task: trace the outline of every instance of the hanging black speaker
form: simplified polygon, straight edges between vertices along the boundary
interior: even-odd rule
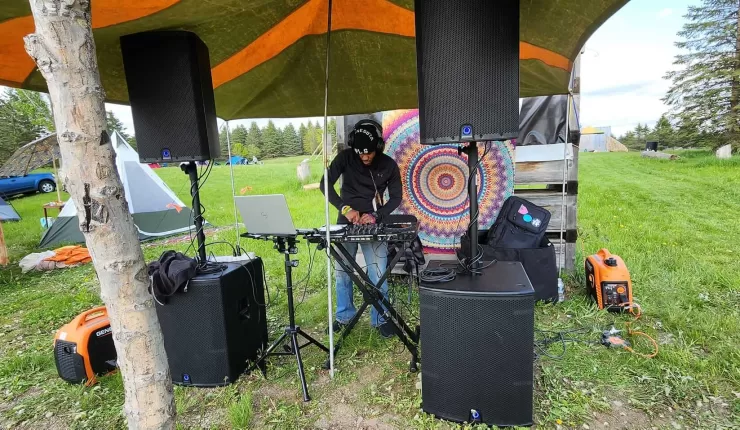
[[[519,114],[519,0],[471,0],[461,1],[439,0],[415,0],[418,90],[421,144],[438,144],[471,141],[505,140],[517,137]]]
[[[533,396],[534,290],[521,263],[498,261],[485,268],[482,275],[474,276],[459,274],[453,281],[431,284],[422,282],[420,289],[420,308],[422,368],[422,410],[437,417],[453,421],[502,426],[528,426],[533,424]],[[442,261],[430,261],[428,268],[441,267]]]
[[[122,36],[120,41],[140,161],[149,162],[203,161],[218,157],[220,153],[214,95],[208,49],[195,33],[183,31],[153,31]]]

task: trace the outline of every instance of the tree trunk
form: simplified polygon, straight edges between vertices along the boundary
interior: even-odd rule
[[[7,266],[8,262],[9,262],[8,258],[8,254],[3,232],[2,225],[0,222],[0,266]]]
[[[732,146],[738,146],[740,138],[740,78],[737,73],[740,73],[740,0],[738,0],[735,33],[735,57],[733,75],[731,83],[730,110],[730,128],[729,139]]]
[[[63,166],[61,177],[77,208],[80,227],[91,255],[101,288],[101,297],[108,311],[125,392],[124,412],[130,429],[174,429],[175,410],[172,386],[162,335],[152,299],[148,293],[148,276],[137,232],[128,209],[123,187],[115,165],[115,153],[106,129],[104,94],[98,70],[95,44],[92,36],[90,0],[29,0],[36,25],[35,33],[25,37],[26,52],[34,59],[48,85]]]

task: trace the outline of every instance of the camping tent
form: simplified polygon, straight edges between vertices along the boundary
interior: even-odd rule
[[[110,141],[116,153],[116,166],[123,184],[127,201],[141,240],[145,240],[189,231],[193,223],[191,210],[181,201],[153,171],[148,165],[140,163],[137,152],[115,131]],[[44,235],[39,246],[43,248],[54,247],[64,243],[80,243],[85,241],[80,229],[75,203],[70,198],[49,230]]]
[[[19,221],[20,217],[13,207],[0,197],[0,221]]]

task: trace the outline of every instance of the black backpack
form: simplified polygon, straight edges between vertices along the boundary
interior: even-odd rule
[[[519,249],[524,248],[536,248],[540,247],[544,239],[551,215],[549,211],[517,196],[510,196],[504,203],[495,222],[489,230],[487,238],[487,244],[495,248]]]

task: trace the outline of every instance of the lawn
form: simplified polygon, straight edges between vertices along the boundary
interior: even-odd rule
[[[579,169],[579,260],[604,246],[622,257],[630,268],[637,301],[643,306],[643,317],[632,326],[658,340],[660,351],[652,360],[597,344],[602,330],[613,325],[621,330],[631,318],[598,311],[585,295],[582,267],[567,278],[567,302],[555,305],[537,305],[536,328],[545,331],[579,330],[563,354],[560,344],[550,346],[547,357],[541,354],[536,363],[535,420],[539,428],[740,428],[740,267],[736,256],[740,250],[740,159],[719,162],[706,153],[690,152],[677,161],[647,160],[636,154],[581,154]],[[179,428],[363,428],[444,429],[456,427],[420,412],[419,376],[407,373],[407,356],[398,340],[385,341],[371,329],[366,316],[336,359],[337,371],[333,381],[320,367],[325,357],[312,347],[303,350],[312,402],[303,404],[293,360],[273,360],[267,380],[258,374],[244,375],[236,384],[216,389],[175,388]],[[10,200],[24,220],[3,225],[12,263],[0,271],[0,428],[95,429],[124,428],[122,386],[120,375],[106,377],[92,389],[69,385],[57,377],[50,346],[55,331],[78,313],[100,303],[95,274],[90,265],[51,273],[21,274],[16,262],[35,249],[41,234],[41,204],[51,199],[46,194]],[[237,194],[285,193],[297,227],[319,226],[323,219],[323,201],[320,191],[304,191],[295,178],[298,158],[267,161],[263,166],[234,166]],[[295,274],[298,324],[321,340],[326,341],[326,274],[324,254],[301,242],[300,264]],[[216,166],[201,190],[206,218],[215,228],[208,233],[208,241],[236,241],[228,166]],[[272,340],[287,320],[281,256],[267,243],[241,239],[241,245],[264,258],[272,301],[267,311]],[[185,202],[189,202],[187,177],[177,168],[163,168],[157,172]],[[149,262],[168,249],[188,250],[189,239],[163,244],[144,244],[145,257]],[[406,303],[406,286],[399,282],[391,288],[397,301]],[[217,244],[208,247],[216,254],[232,253],[229,245]],[[638,338],[634,346],[637,352],[650,353],[650,344]],[[321,162],[311,162],[314,180],[320,178]],[[400,306],[411,319],[418,313],[414,306]]]

